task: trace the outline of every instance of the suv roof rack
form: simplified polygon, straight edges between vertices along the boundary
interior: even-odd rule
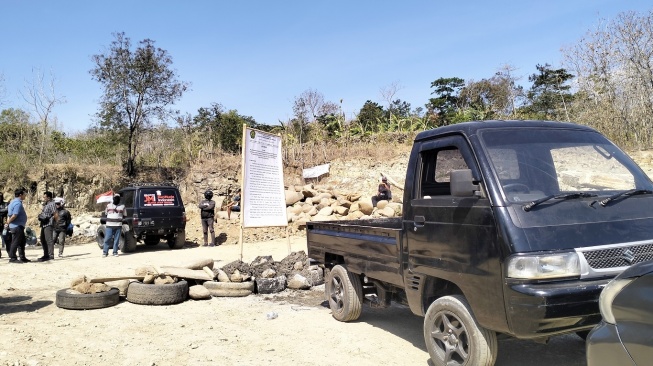
[[[156,186],[164,186],[177,187],[177,184],[174,183],[170,181],[166,181],[168,182],[131,182],[127,185],[130,187],[137,187]]]

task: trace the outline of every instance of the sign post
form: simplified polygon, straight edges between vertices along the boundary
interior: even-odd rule
[[[243,124],[242,162],[241,215],[241,226],[240,241],[241,249],[240,258],[242,261],[243,251],[243,228],[250,227],[287,226],[287,218],[283,177],[282,152],[281,136],[249,128]]]

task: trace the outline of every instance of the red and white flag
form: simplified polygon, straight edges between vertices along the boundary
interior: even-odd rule
[[[100,204],[101,203],[109,203],[113,201],[113,191],[111,190],[106,192],[105,192],[95,196],[96,200],[96,203]]]

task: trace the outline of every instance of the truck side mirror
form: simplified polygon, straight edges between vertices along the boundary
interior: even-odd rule
[[[461,197],[470,197],[475,195],[479,189],[479,185],[473,183],[472,173],[470,169],[464,169],[460,170],[450,170],[450,188],[452,196]]]

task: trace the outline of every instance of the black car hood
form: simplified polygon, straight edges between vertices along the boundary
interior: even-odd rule
[[[647,196],[629,198],[611,203],[605,207],[596,202],[596,198],[548,202],[537,206],[532,210],[527,212],[522,209],[522,205],[511,205],[508,209],[512,222],[516,229],[512,240],[513,250],[517,252],[524,252],[568,249],[653,240],[653,197]]]

